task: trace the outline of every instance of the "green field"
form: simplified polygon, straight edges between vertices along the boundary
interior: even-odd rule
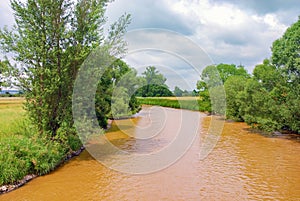
[[[185,109],[194,111],[209,112],[210,112],[210,105],[207,105],[209,104],[204,102],[198,97],[144,97],[138,97],[137,99],[140,104],[151,105],[155,105],[159,106],[175,108],[180,109]]]
[[[23,106],[24,99],[22,98],[0,98],[0,140],[5,137],[9,136],[14,135],[19,132],[20,125],[19,124],[23,121],[25,113]]]
[[[0,186],[4,184],[13,184],[28,174],[35,174],[40,175],[48,173],[64,160],[65,156],[71,151],[70,147],[55,141],[50,141],[41,136],[39,136],[37,130],[26,120],[25,111],[23,108],[24,99],[20,98],[0,98],[0,171]]]

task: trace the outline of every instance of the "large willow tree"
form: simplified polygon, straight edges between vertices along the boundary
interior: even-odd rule
[[[37,126],[40,135],[45,135],[53,139],[57,138],[61,139],[66,136],[60,136],[67,133],[72,133],[73,124],[72,113],[72,95],[74,82],[81,65],[88,55],[98,46],[109,49],[113,57],[124,52],[124,44],[121,39],[130,20],[129,15],[123,15],[117,22],[113,24],[108,32],[108,36],[104,38],[104,26],[106,22],[104,14],[108,0],[79,0],[75,1],[67,0],[29,0],[25,1],[17,0],[11,0],[11,6],[14,12],[15,24],[12,29],[3,28],[0,32],[0,47],[14,65],[14,76],[18,78],[17,85],[26,92],[26,102],[25,106],[33,123]]]

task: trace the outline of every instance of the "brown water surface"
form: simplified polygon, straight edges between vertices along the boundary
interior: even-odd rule
[[[210,117],[202,117],[200,124],[201,128],[198,137],[185,155],[173,165],[158,172],[144,175],[134,175],[121,173],[107,168],[92,158],[90,154],[86,151],[49,175],[39,177],[30,182],[23,187],[12,192],[0,196],[0,200],[52,200],[172,200],[292,200],[300,200],[300,143],[292,140],[277,138],[269,138],[250,132],[247,125],[243,123],[229,122],[225,123],[223,133],[217,145],[211,154],[204,161],[199,159],[201,133],[205,133],[209,127]],[[118,130],[114,122],[107,135],[114,145],[124,150],[137,153],[145,153],[158,150],[172,140],[168,132],[161,140],[152,140],[150,144],[142,140],[138,141]],[[145,115],[132,120],[118,120],[124,126],[128,125],[128,129],[134,130],[132,122],[137,126],[143,126],[151,122]],[[169,109],[165,112],[177,113],[181,111]],[[172,125],[168,130],[173,132]]]

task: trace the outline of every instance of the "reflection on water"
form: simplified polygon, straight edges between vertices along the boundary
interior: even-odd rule
[[[248,127],[243,123],[227,122],[219,142],[211,154],[204,160],[199,160],[199,156],[201,141],[201,133],[205,133],[208,129],[211,117],[202,117],[201,126],[198,137],[188,151],[181,159],[171,166],[158,172],[144,175],[133,175],[120,173],[107,168],[92,158],[86,151],[51,174],[37,178],[16,191],[0,196],[0,200],[299,200],[300,196],[300,143],[296,141],[277,138],[268,138],[249,132]],[[168,145],[171,140],[167,138],[173,135],[167,134],[162,137],[156,136],[147,140],[128,135],[128,130],[133,129],[138,126],[142,128],[147,126],[147,114],[144,114],[135,119],[115,121],[106,136],[110,142],[121,149],[129,152],[141,154],[159,150]],[[166,113],[175,113],[181,111],[168,109]],[[118,130],[117,125],[123,125],[123,133]],[[164,128],[174,132],[174,127]]]

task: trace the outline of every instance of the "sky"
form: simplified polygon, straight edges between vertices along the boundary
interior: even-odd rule
[[[287,28],[292,24],[297,21],[300,14],[300,0],[159,0],[117,0],[108,5],[107,14],[110,23],[116,20],[124,12],[132,14],[132,21],[128,29],[129,30],[148,28],[155,28],[171,30],[179,33],[195,42],[211,59],[213,64],[224,63],[242,65],[251,73],[255,66],[266,58],[270,58],[271,54],[271,48],[273,41],[281,37]],[[170,62],[169,68],[176,69],[181,69],[181,76],[188,79],[194,89],[197,81],[200,76],[198,72],[193,71],[191,67],[182,65],[181,68],[173,62]],[[134,60],[130,56],[124,59],[134,66],[141,66],[140,62],[151,63],[154,54],[144,52],[144,55],[138,54]],[[179,80],[170,80],[169,84],[171,89],[177,84]],[[161,56],[160,59],[164,65],[165,56]],[[158,40],[153,37],[153,41]],[[156,63],[159,59],[155,58]],[[185,47],[182,51],[186,51]]]
[[[141,43],[145,45],[150,44],[158,44],[167,33],[171,33],[171,38],[176,33],[178,37],[174,37],[175,41],[165,44],[164,48],[156,49],[146,49],[138,51],[134,51],[125,56],[124,60],[131,66],[137,68],[140,73],[149,65],[156,65],[160,71],[165,73],[168,79],[167,83],[172,90],[175,85],[179,85],[179,83],[188,82],[190,86],[182,86],[182,88],[191,89],[195,88],[196,83],[200,78],[200,73],[188,58],[190,53],[195,61],[198,57],[186,48],[190,46],[182,43],[188,39],[189,40],[203,50],[201,54],[206,54],[213,64],[226,63],[246,66],[247,71],[251,72],[255,66],[271,56],[271,48],[273,41],[281,37],[287,28],[292,24],[297,21],[300,14],[300,0],[116,0],[108,5],[106,13],[108,23],[112,23],[118,19],[122,14],[127,13],[131,14],[132,19],[128,29],[129,32],[138,29],[137,35],[143,35],[138,40],[133,37],[130,38],[130,43]],[[13,24],[13,17],[12,12],[9,7],[9,0],[0,0],[0,27]],[[161,34],[157,33],[153,35],[152,29],[161,30]],[[201,64],[207,65],[206,61]],[[201,65],[200,70],[204,68]],[[172,48],[177,50],[172,51]]]

